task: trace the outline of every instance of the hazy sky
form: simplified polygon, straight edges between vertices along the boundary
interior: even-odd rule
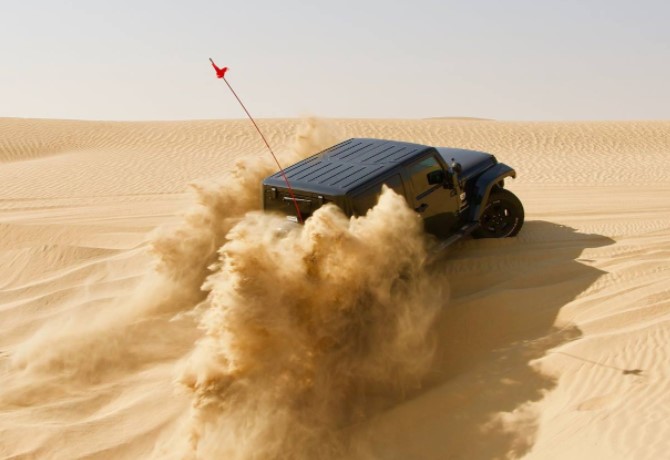
[[[216,79],[207,58],[230,67],[227,77],[254,115],[261,117],[290,117],[295,116],[413,118],[447,116],[463,116],[515,120],[670,119],[670,2],[666,0],[553,0],[392,1],[204,0],[177,1],[139,0],[0,0],[0,116],[122,120],[236,118],[244,116],[222,81]]]

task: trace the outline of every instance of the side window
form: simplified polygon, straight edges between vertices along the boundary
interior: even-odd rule
[[[427,174],[433,171],[443,169],[435,157],[431,155],[408,166],[407,170],[414,189],[415,194],[417,196],[426,191],[433,186],[428,183]]]
[[[401,196],[405,197],[405,190],[401,176],[399,174],[391,177],[383,182],[396,193]]]
[[[400,175],[394,175],[380,183],[374,185],[357,195],[353,199],[354,211],[356,215],[365,215],[369,209],[376,205],[380,195],[382,184],[386,184],[390,188],[403,197],[405,196],[405,192],[402,179]]]

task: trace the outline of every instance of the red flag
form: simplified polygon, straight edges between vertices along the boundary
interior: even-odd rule
[[[212,65],[216,72],[217,78],[222,79],[223,79],[225,74],[228,69],[228,67],[219,68],[210,57],[209,59]]]

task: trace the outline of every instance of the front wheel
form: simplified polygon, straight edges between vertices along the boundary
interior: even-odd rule
[[[480,226],[473,234],[476,238],[498,238],[511,237],[517,235],[523,225],[524,219],[524,210],[521,202],[513,193],[503,189],[498,189],[491,192],[487,203],[483,211],[479,220]]]

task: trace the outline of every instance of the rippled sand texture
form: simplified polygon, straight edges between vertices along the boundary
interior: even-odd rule
[[[397,245],[397,218],[411,222],[411,215],[390,216],[386,207],[356,225],[326,212],[285,248],[273,243],[263,216],[242,217],[257,206],[258,180],[270,166],[262,144],[246,120],[174,122],[96,122],[0,118],[0,458],[298,458],[310,449],[309,458],[462,459],[519,458],[666,459],[670,446],[670,122],[506,122],[460,119],[402,120],[260,120],[260,125],[285,164],[339,138],[376,137],[489,151],[518,170],[518,179],[506,183],[524,202],[527,222],[517,239],[461,241],[431,269],[417,271],[423,249],[418,235],[408,230],[406,253],[389,250],[386,264],[380,244]],[[364,341],[367,331],[379,340],[344,352],[338,339]],[[309,280],[328,289],[303,289],[283,269]],[[369,284],[359,286],[343,267],[361,272]],[[348,257],[348,251],[362,251],[372,267]],[[356,246],[361,235],[374,235],[375,246]],[[286,267],[268,262],[267,255],[286,258]],[[383,285],[389,276],[402,281],[389,286],[390,298]],[[309,341],[323,331],[330,341]],[[396,348],[384,346],[384,337],[392,337]],[[367,310],[373,323],[358,321]],[[265,308],[277,298],[276,314]],[[205,184],[188,193],[189,182]],[[223,260],[216,252],[225,243]]]

